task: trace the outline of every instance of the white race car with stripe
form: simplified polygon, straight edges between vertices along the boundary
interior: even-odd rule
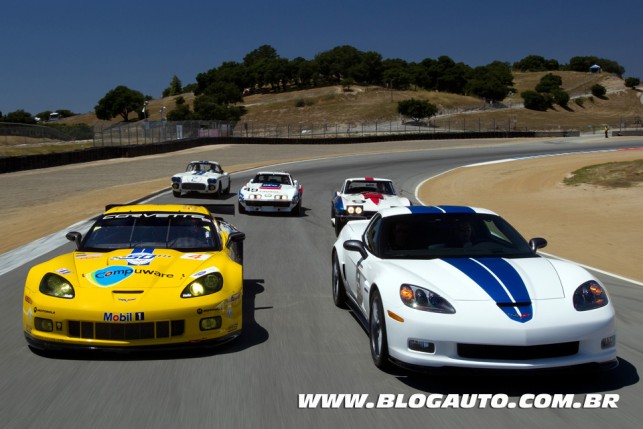
[[[390,207],[407,206],[411,205],[410,199],[397,195],[393,182],[389,179],[369,177],[356,177],[345,179],[341,190],[336,192],[332,199],[331,218],[331,223],[334,227],[337,236],[347,221],[362,219],[368,219],[381,209]]]
[[[344,227],[336,241],[332,253],[332,288],[335,304],[341,307],[348,303],[369,332],[372,357],[377,367],[384,368],[392,361],[408,367],[466,367],[492,369],[540,369],[592,364],[602,368],[611,368],[617,365],[615,313],[607,292],[599,280],[582,267],[569,262],[547,258],[536,253],[548,243],[542,238],[534,238],[528,242],[502,218],[489,210],[459,206],[415,206],[384,209],[368,220],[351,221]]]
[[[175,174],[171,179],[171,186],[174,197],[180,197],[185,193],[197,193],[210,195],[215,197],[219,197],[230,192],[231,182],[230,174],[224,171],[220,164],[214,161],[192,161],[187,166],[185,172]]]
[[[261,171],[238,192],[238,212],[242,214],[248,212],[284,212],[289,213],[294,216],[298,216],[301,214],[303,186],[288,173],[281,171]]]

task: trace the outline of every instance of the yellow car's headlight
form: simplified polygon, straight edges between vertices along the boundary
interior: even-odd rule
[[[217,292],[222,289],[223,283],[223,278],[221,274],[216,272],[204,275],[193,281],[184,288],[181,294],[181,298],[189,298],[203,296]]]
[[[39,288],[40,292],[46,295],[60,298],[71,299],[75,297],[75,292],[73,287],[69,281],[58,275],[52,273],[48,273],[42,278]]]

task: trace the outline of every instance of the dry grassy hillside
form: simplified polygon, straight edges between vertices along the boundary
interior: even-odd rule
[[[626,88],[622,79],[606,73],[600,74],[562,72],[552,72],[562,77],[564,90],[568,92],[572,98],[566,110],[558,106],[546,112],[537,112],[521,108],[522,100],[519,94],[526,90],[532,90],[546,72],[514,73],[514,86],[517,92],[504,100],[503,105],[510,108],[488,109],[479,98],[423,90],[411,91],[393,91],[380,87],[353,86],[346,92],[339,86],[280,93],[245,96],[243,104],[249,112],[242,117],[242,121],[257,126],[296,126],[313,123],[342,124],[358,124],[362,122],[387,121],[399,121],[396,110],[398,101],[411,98],[427,100],[436,105],[440,110],[437,120],[448,120],[454,123],[477,121],[502,124],[511,123],[513,129],[522,130],[578,129],[582,132],[608,125],[612,128],[617,128],[623,119],[643,118],[642,91]],[[175,96],[151,101],[148,108],[151,120],[159,120],[161,107],[165,106],[167,113],[175,107]],[[91,125],[108,124],[122,121],[118,117],[111,121],[99,121],[92,114],[65,119],[67,123],[85,122]],[[597,83],[602,85],[609,91],[604,100],[591,96],[590,87]],[[182,95],[191,105],[195,96],[191,93]],[[582,106],[575,103],[573,98],[583,97]]]

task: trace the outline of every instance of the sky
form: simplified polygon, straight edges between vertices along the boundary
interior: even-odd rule
[[[643,80],[643,36],[639,0],[522,0],[516,1],[496,0],[327,0],[323,1],[259,0],[231,1],[209,0],[152,1],[33,0],[4,2],[0,9],[0,113],[5,114],[21,109],[35,116],[39,112],[67,109],[75,113],[92,112],[100,99],[120,84],[158,99],[175,74],[184,85],[196,82],[196,76],[227,62],[242,62],[245,55],[264,45],[272,46],[280,57],[291,60],[299,56],[310,60],[320,53],[345,44],[364,52],[376,51],[385,59],[395,58],[415,62],[444,55],[473,67],[485,65],[497,60],[512,63],[530,55],[537,55],[566,64],[573,56],[594,56],[615,61],[625,68],[624,77],[637,77]]]

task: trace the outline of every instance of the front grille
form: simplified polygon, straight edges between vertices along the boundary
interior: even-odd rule
[[[286,208],[290,206],[290,201],[285,200],[281,201],[260,201],[246,200],[246,205],[248,206],[259,207],[279,207]]]
[[[106,340],[138,340],[167,338],[180,336],[184,334],[185,324],[185,320],[175,320],[171,321],[148,322],[136,323],[110,323],[78,321],[68,321],[68,336],[75,338]]]
[[[206,185],[202,183],[183,183],[181,186],[183,190],[206,190]]]
[[[467,344],[457,344],[458,356],[465,358],[488,360],[529,360],[570,356],[577,354],[579,349],[579,342],[569,342],[564,343],[528,346],[511,346],[489,345]]]

